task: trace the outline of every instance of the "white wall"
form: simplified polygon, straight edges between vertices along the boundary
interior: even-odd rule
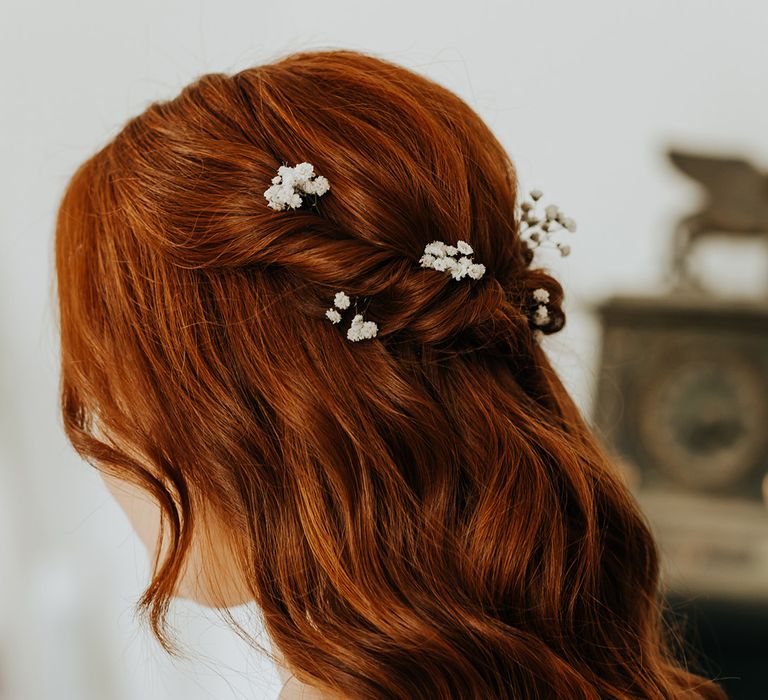
[[[202,72],[237,70],[294,49],[342,47],[374,51],[428,74],[458,92],[486,118],[516,161],[525,188],[537,186],[579,222],[571,257],[550,262],[567,289],[568,326],[546,344],[580,404],[589,411],[598,335],[587,304],[617,290],[654,292],[660,283],[670,225],[696,203],[697,191],[666,164],[662,151],[667,144],[734,151],[767,164],[768,6],[760,2],[687,0],[511,2],[326,1],[322,2],[199,1],[3,0],[0,16],[0,568],[0,700],[79,700],[275,698],[279,687],[272,667],[249,658],[243,645],[193,605],[182,608],[185,635],[209,660],[173,665],[129,614],[148,574],[141,547],[95,473],[75,457],[62,436],[57,411],[57,351],[51,282],[53,219],[63,187],[76,166],[152,100],[169,97]]]

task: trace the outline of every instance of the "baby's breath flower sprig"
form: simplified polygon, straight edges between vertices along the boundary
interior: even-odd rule
[[[295,209],[301,206],[303,199],[299,193],[315,195],[315,199],[324,194],[330,189],[329,181],[323,176],[314,174],[314,166],[307,162],[302,162],[293,167],[282,165],[278,168],[278,174],[272,178],[270,187],[264,192],[264,196],[268,201],[268,206],[276,211],[281,211],[287,208]]]
[[[557,205],[552,204],[545,206],[543,215],[538,214],[536,210],[538,202],[543,197],[543,192],[539,189],[534,189],[529,192],[530,200],[525,200],[521,203],[520,232],[521,239],[525,241],[530,249],[536,249],[544,243],[552,242],[563,257],[569,255],[571,251],[570,245],[566,242],[552,239],[553,234],[565,230],[576,232],[577,225],[573,218],[566,216]]]
[[[473,248],[465,241],[459,240],[456,246],[449,245],[442,241],[435,240],[425,246],[423,254],[419,260],[421,267],[429,268],[439,271],[449,273],[455,280],[459,280],[466,276],[476,279],[482,277],[485,272],[485,265],[472,262]],[[460,253],[461,257],[455,258]]]
[[[372,321],[363,321],[363,313],[357,313],[357,299],[354,306],[356,313],[347,332],[347,336],[348,340],[356,342],[361,340],[373,338],[377,335],[378,327],[376,323]],[[342,291],[335,294],[334,301],[335,308],[330,308],[326,311],[326,315],[333,324],[338,324],[341,320],[341,315],[337,309],[347,309],[350,305],[350,297]]]
[[[353,317],[350,328],[347,331],[347,338],[351,341],[356,341],[373,338],[377,335],[378,328],[376,323],[372,321],[364,321],[362,314],[358,313]]]
[[[550,295],[549,291],[543,288],[536,288],[532,293],[533,300],[538,304],[534,312],[533,322],[537,326],[543,326],[548,324],[551,319],[547,305],[550,300]],[[542,337],[538,328],[534,330],[534,335],[538,341]]]

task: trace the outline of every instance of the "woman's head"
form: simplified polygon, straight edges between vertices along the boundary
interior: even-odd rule
[[[198,541],[209,541],[211,556],[227,551],[241,595],[258,602],[268,632],[298,676],[310,683],[352,698],[682,697],[686,688],[702,687],[688,697],[720,697],[718,689],[678,667],[666,646],[658,598],[658,556],[649,528],[533,337],[534,289],[547,289],[549,320],[540,330],[555,333],[564,323],[562,286],[545,270],[532,267],[531,253],[520,237],[515,170],[508,156],[482,120],[457,95],[391,62],[349,51],[304,52],[232,75],[206,74],[170,101],[153,103],[75,173],[65,195],[57,222],[56,257],[62,341],[62,407],[65,429],[77,451],[112,478],[132,483],[158,503],[169,534],[141,603],[163,642],[165,611]],[[311,206],[276,212],[263,195],[280,165],[306,161],[331,182],[331,189]],[[417,264],[426,243],[468,241],[486,272],[480,279],[458,279]],[[339,290],[360,301],[379,329],[376,337],[354,344],[324,315]]]

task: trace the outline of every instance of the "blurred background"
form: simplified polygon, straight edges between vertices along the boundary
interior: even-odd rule
[[[63,437],[57,410],[58,358],[52,278],[52,232],[59,197],[74,168],[152,101],[171,97],[202,72],[233,72],[298,49],[349,48],[369,51],[416,69],[458,93],[486,119],[518,166],[522,190],[538,187],[578,223],[570,257],[541,259],[565,285],[567,327],[543,342],[567,385],[624,470],[657,532],[664,555],[664,578],[670,601],[703,654],[703,662],[735,698],[768,698],[768,516],[766,512],[768,457],[768,178],[768,4],[741,0],[498,2],[357,2],[167,1],[3,0],[0,15],[0,700],[179,700],[276,698],[280,685],[274,666],[256,657],[211,611],[180,601],[173,617],[191,657],[171,661],[132,614],[149,572],[144,550],[95,471],[79,460]]]

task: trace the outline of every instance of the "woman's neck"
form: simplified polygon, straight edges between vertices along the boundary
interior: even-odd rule
[[[278,652],[278,657],[277,669],[283,684],[282,688],[277,700],[341,700],[338,696],[329,694],[313,686],[307,684],[299,680],[291,671],[285,661],[283,656]]]
[[[338,700],[337,696],[331,696],[316,688],[302,682],[292,675],[282,688],[277,700]]]

